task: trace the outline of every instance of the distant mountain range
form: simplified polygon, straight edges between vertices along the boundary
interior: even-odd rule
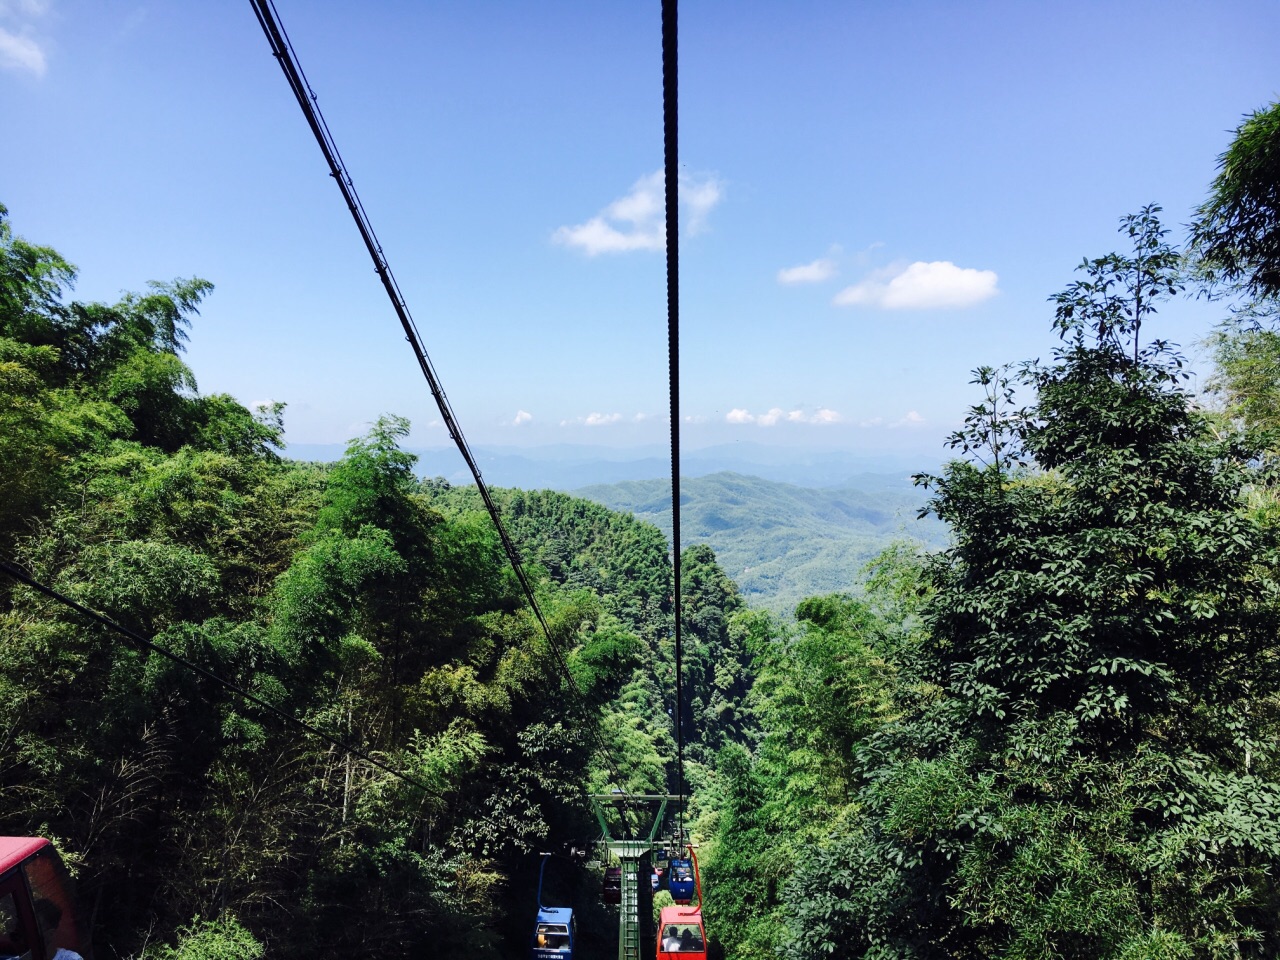
[[[832,592],[855,592],[864,565],[894,540],[912,540],[931,550],[946,544],[947,528],[935,518],[916,519],[926,495],[899,474],[864,474],[837,488],[810,488],[727,472],[681,480],[682,543],[708,543],[716,553],[721,566],[738,585],[750,604],[788,614],[803,597]],[[575,494],[654,523],[671,539],[670,481],[649,480],[583,487]]]
[[[914,472],[938,470],[939,462],[914,462],[901,457],[860,456],[840,451],[817,451],[743,443],[694,450],[682,456],[682,540],[685,546],[707,542],[750,604],[788,614],[802,598],[823,593],[855,590],[864,564],[894,540],[913,540],[932,550],[946,544],[946,527],[934,518],[916,519],[927,497],[909,481]],[[671,538],[670,463],[664,447],[618,449],[605,447],[564,445],[526,448],[480,447],[472,448],[487,484],[527,490],[548,489],[572,493],[649,521]],[[455,447],[415,449],[420,477],[442,476],[456,486],[471,485],[472,478]],[[330,461],[341,458],[345,446],[296,444],[285,452],[292,459]]]
[[[670,477],[669,453],[661,446],[622,448],[581,445],[557,445],[524,448],[475,446],[472,450],[487,483],[500,487],[570,491],[593,485]],[[859,486],[868,474],[889,475],[903,482],[914,472],[937,469],[941,457],[912,459],[904,456],[857,455],[842,451],[796,449],[747,442],[707,447],[682,453],[681,476],[694,478],[727,471],[805,487]],[[417,471],[420,476],[441,476],[456,485],[471,484],[472,478],[456,448],[448,447],[408,449],[419,457]],[[290,444],[285,453],[296,460],[335,461],[343,455],[345,444]]]

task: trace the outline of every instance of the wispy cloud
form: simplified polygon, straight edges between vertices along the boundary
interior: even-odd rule
[[[787,285],[818,283],[829,279],[836,274],[836,262],[832,257],[818,259],[806,264],[779,270],[776,278],[780,284]]]
[[[890,428],[918,427],[924,425],[926,421],[917,411],[911,410],[906,413],[902,418],[890,424]]]
[[[840,306],[869,306],[887,309],[928,309],[969,307],[998,295],[998,277],[994,271],[958,267],[950,261],[918,262],[891,267],[874,273],[866,279],[839,292],[833,302]]]
[[[560,227],[551,235],[554,242],[579,249],[590,256],[639,250],[661,251],[665,245],[664,176],[661,170],[639,179],[627,194],[612,202],[598,214],[582,224]],[[708,215],[723,197],[723,182],[712,176],[697,177],[682,173],[679,179],[678,192],[683,226],[690,235],[705,231]]]
[[[600,427],[618,423],[623,420],[623,415],[619,413],[605,413],[593,412],[586,415],[559,421],[562,427],[573,426]]]
[[[533,421],[533,415],[522,409],[518,410],[511,422],[511,426],[520,426],[526,423]]]
[[[820,408],[812,413],[798,408],[787,412],[777,406],[762,413],[753,414],[745,408],[733,408],[725,417],[726,422],[733,424],[752,424],[762,427],[772,427],[781,422],[823,425],[842,422],[841,414],[828,408]]]
[[[0,0],[0,69],[30,74],[38,78],[44,76],[47,65],[44,47],[35,35],[38,22],[49,12],[50,4],[45,0]]]

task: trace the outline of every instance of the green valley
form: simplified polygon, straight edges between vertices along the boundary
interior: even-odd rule
[[[810,488],[727,472],[682,479],[682,530],[684,543],[708,543],[749,604],[788,615],[800,600],[818,594],[856,590],[865,564],[896,540],[936,549],[946,544],[947,530],[935,517],[917,518],[927,498],[905,475],[871,474],[853,478],[848,484],[831,488]],[[669,538],[671,527],[670,483],[661,479],[584,487],[574,492],[611,508],[626,511],[659,527]]]

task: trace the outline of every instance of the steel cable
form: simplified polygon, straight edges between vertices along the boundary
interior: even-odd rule
[[[307,81],[272,0],[250,0],[261,27],[318,144],[350,212],[431,392],[450,435],[467,465],[498,534],[507,558],[569,688],[585,708],[585,695],[573,677],[567,661],[544,616],[518,552],[501,519],[500,514],[459,426],[398,285],[393,275],[327,125],[316,103],[317,97]],[[624,782],[608,747],[593,725],[589,731],[619,789]]]

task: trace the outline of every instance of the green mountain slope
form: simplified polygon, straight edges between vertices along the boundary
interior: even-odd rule
[[[685,546],[702,541],[712,547],[722,568],[737,582],[748,603],[777,611],[790,611],[799,600],[811,595],[852,589],[863,565],[891,541],[909,539],[937,548],[946,541],[946,528],[934,518],[916,519],[925,497],[903,478],[868,475],[838,489],[813,489],[726,472],[682,480],[682,539]],[[670,482],[662,479],[583,487],[575,493],[614,509],[628,511],[657,526],[671,538]]]

